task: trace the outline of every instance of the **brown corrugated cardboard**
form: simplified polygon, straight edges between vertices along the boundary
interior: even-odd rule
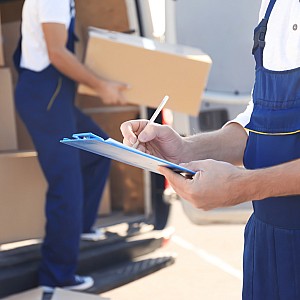
[[[211,64],[211,58],[198,49],[179,45],[164,44],[148,39],[131,35],[91,28],[89,32],[89,38],[85,60],[85,64],[97,74],[106,78],[127,83],[132,87],[126,92],[126,96],[130,103],[152,107],[157,107],[165,95],[169,95],[170,99],[167,104],[166,107],[176,111],[194,115],[198,114],[203,91],[205,87]],[[79,93],[94,95],[92,90],[80,84],[79,89]]]
[[[98,211],[98,214],[101,216],[109,215],[111,213],[111,209],[110,192],[110,184],[109,179],[106,183],[103,193],[102,197]]]
[[[4,58],[3,41],[2,27],[1,22],[1,10],[0,12],[0,65],[1,67],[4,66],[5,63]]]
[[[15,295],[3,298],[3,300],[42,300],[43,294],[43,289],[39,287],[39,288],[34,289],[24,292],[16,294]]]
[[[1,1],[0,6],[0,10],[2,14],[2,23],[13,22],[14,22],[21,19],[23,3],[24,3],[24,0],[16,0],[12,1]]]
[[[123,32],[129,30],[129,26],[128,17],[127,13],[126,0],[86,0],[84,1],[80,0],[76,0],[76,18],[80,25],[85,29],[90,26],[111,30]]]
[[[15,152],[13,153],[0,153],[0,188],[1,192],[0,205],[0,244],[8,243],[23,240],[43,237],[44,233],[45,218],[44,214],[45,196],[47,189],[47,184],[39,164],[36,152]],[[109,182],[104,192],[99,210],[101,215],[106,215],[110,213],[111,209],[109,187]]]
[[[47,185],[39,165],[37,157],[35,152],[21,152],[17,153],[12,153],[0,154],[0,187],[1,193],[0,204],[1,208],[0,213],[0,244],[41,237],[43,236],[45,220],[44,214],[45,196]]]
[[[144,175],[141,169],[137,168],[114,161],[112,161],[112,167],[110,173],[110,190],[111,208],[114,210],[123,210],[124,214],[143,213],[144,211]],[[115,109],[109,113],[101,110],[104,106],[98,98],[85,95],[78,95],[77,101],[80,108],[90,115],[95,122],[111,137],[119,141],[122,141],[122,135],[120,129],[120,125],[125,121],[131,119],[135,119],[139,117],[139,108],[136,106],[128,106],[126,110],[122,110],[122,106],[113,108]]]
[[[110,172],[111,202],[112,209],[122,209],[125,214],[143,213],[144,209],[144,178],[143,171],[140,169],[114,161],[112,161],[112,167]],[[119,141],[122,141],[122,136],[119,129],[122,122],[126,120],[136,118],[137,113],[134,111],[130,112],[102,113],[98,113],[92,114],[93,120],[101,126],[109,135],[111,137]]]
[[[4,56],[5,66],[11,68],[13,79],[14,85],[17,77],[16,71],[14,67],[13,60],[13,53],[16,48],[20,35],[20,22],[22,13],[22,9],[24,0],[15,0],[13,1],[5,1],[4,3],[0,3],[0,8],[2,20],[3,45],[4,49]]]
[[[80,40],[76,44],[76,54],[78,58],[82,61],[83,54],[85,53],[86,46],[88,38],[88,27],[92,26],[94,27],[117,31],[122,32],[126,32],[130,31],[127,9],[127,0],[84,0],[86,1],[79,0],[75,0],[76,6],[76,34]]]
[[[17,78],[17,72],[14,65],[13,58],[13,54],[17,46],[19,40],[20,34],[20,28],[21,24],[20,21],[17,21],[13,22],[3,23],[2,26],[3,40],[4,54],[5,66],[10,68],[12,75],[14,85],[15,85]]]
[[[1,85],[0,92],[0,118],[1,122],[0,131],[0,151],[13,150],[17,150],[17,139],[15,118],[13,93],[12,78],[10,70],[7,68],[0,68],[0,81]]]
[[[69,291],[61,289],[55,289],[54,293],[51,299],[52,300],[109,300],[109,298],[104,298],[100,296],[96,295],[86,294],[88,293],[77,292]]]
[[[98,295],[93,295],[81,292],[75,292],[61,289],[57,288],[54,292],[52,298],[51,296],[51,300],[110,300],[110,298],[105,298]],[[6,297],[2,299],[4,300],[42,300],[43,298],[43,289],[39,287],[39,288],[32,289],[25,292],[19,293],[12,296]]]

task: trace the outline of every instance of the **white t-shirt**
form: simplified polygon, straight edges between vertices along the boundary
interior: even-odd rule
[[[300,0],[277,0],[269,18],[267,31],[265,39],[266,43],[263,55],[263,64],[266,69],[277,71],[291,70],[300,67]],[[244,126],[248,124],[253,110],[253,103],[251,100],[245,111],[237,116],[232,122],[236,122]],[[267,9],[270,0],[262,0],[262,3],[259,16],[259,21],[263,18]]]
[[[50,63],[42,28],[42,23],[55,23],[64,24],[68,30],[72,14],[75,14],[74,7],[74,0],[25,0],[22,13],[22,54],[20,63],[21,67],[36,71],[40,71],[46,68]],[[71,10],[71,3],[73,8]]]

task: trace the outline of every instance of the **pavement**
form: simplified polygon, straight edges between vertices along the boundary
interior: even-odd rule
[[[187,207],[177,200],[172,205],[170,220],[168,226],[175,227],[175,232],[170,242],[164,247],[156,252],[158,256],[167,253],[176,254],[176,260],[175,264],[119,288],[101,294],[101,296],[112,300],[209,300],[240,300],[242,287],[242,259],[244,226],[252,212],[251,204],[245,204],[232,208],[220,209],[209,212],[196,212],[196,222],[192,223],[186,213]],[[191,213],[188,208],[189,216]]]

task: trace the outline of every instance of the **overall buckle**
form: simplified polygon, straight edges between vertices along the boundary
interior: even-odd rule
[[[267,30],[267,26],[268,20],[266,19],[262,19],[262,20],[259,24],[256,30],[255,31],[253,41],[254,39],[254,46],[253,44],[252,55],[260,46],[260,48],[264,48],[265,46],[265,37]]]

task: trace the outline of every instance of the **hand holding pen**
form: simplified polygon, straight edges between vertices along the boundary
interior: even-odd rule
[[[153,123],[154,123],[155,120],[159,114],[162,110],[165,105],[169,99],[169,97],[167,94],[162,100],[160,104],[157,108],[147,124],[144,129],[146,128],[148,124]],[[137,148],[139,144],[139,140],[137,139],[136,143],[133,145],[132,146],[133,148]]]

